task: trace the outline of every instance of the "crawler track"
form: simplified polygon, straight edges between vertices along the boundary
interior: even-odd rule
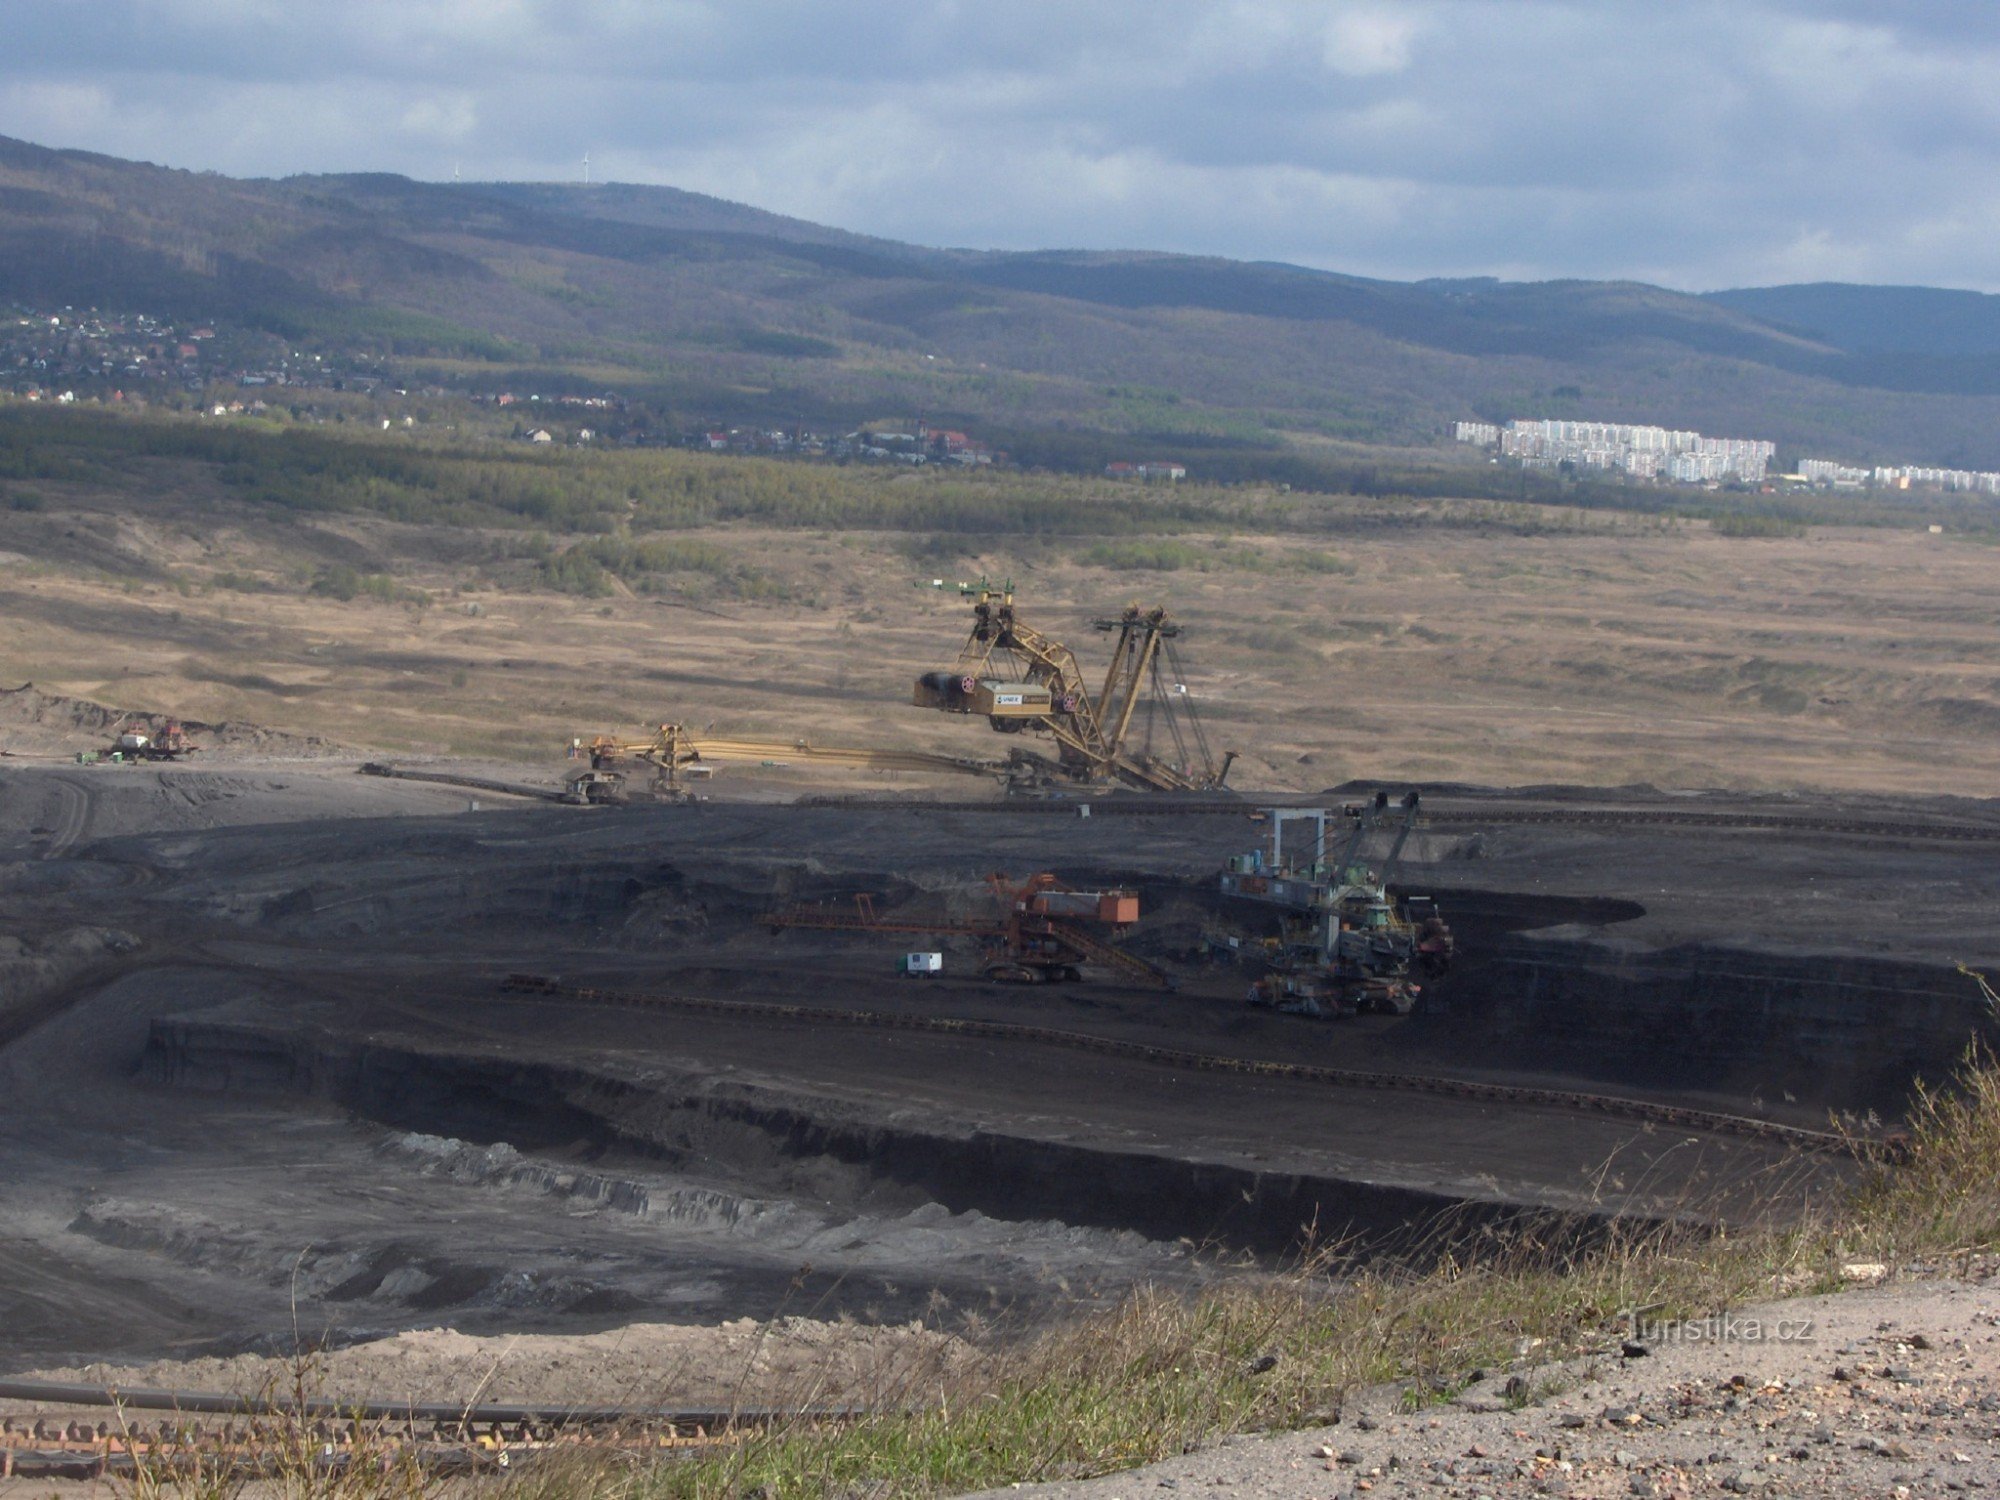
[[[59,821],[42,857],[46,859],[63,858],[80,841],[87,836],[91,820],[94,791],[66,777],[52,778],[61,806]]]
[[[503,990],[528,997],[635,1009],[692,1012],[802,1024],[899,1030],[1056,1046],[1186,1069],[1310,1082],[1346,1088],[1416,1092],[1485,1102],[1564,1110],[1661,1126],[1788,1143],[1807,1151],[1870,1155],[1873,1143],[1854,1137],[1747,1117],[1621,1097],[1419,1075],[1393,1074],[1191,1052],[1081,1033],[992,1021],[611,990],[567,985],[542,975],[514,974],[503,981]]]

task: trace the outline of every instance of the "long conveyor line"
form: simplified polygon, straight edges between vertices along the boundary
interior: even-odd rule
[[[1560,825],[1615,828],[1652,826],[1709,829],[1745,829],[1840,834],[1879,838],[2000,843],[2000,824],[1803,815],[1780,812],[1722,812],[1680,809],[1613,809],[1443,806],[1426,803],[1422,823],[1434,827],[1469,828],[1505,825]],[[1332,806],[1338,799],[1301,800],[1293,796],[1269,801],[1179,800],[1170,796],[1118,795],[1095,801],[1043,799],[927,800],[824,796],[802,799],[801,806],[932,812],[1081,816],[1108,817],[1249,816],[1267,806]]]
[[[557,803],[568,803],[574,800],[560,789],[502,781],[491,778],[448,772],[415,770],[384,763],[370,762],[359,767],[361,775],[481,790],[499,794]]]
[[[1347,1088],[1417,1092],[1481,1101],[1567,1110],[1651,1124],[1790,1143],[1807,1150],[1861,1155],[1874,1149],[1865,1139],[1742,1116],[1622,1097],[1422,1075],[1396,1074],[1195,1052],[1075,1032],[994,1021],[626,991],[567,985],[543,975],[513,974],[504,981],[503,990],[520,995],[626,1008],[696,1012],[726,1017],[910,1031],[1050,1045],[1193,1070],[1302,1081]]]
[[[1432,804],[1423,813],[1426,825],[1442,828],[1524,825],[1766,830],[1922,841],[2000,842],[2000,824],[1804,815],[1781,812],[1730,812],[1660,808],[1454,807]],[[1061,816],[1117,817],[1246,816],[1268,804],[1243,801],[1118,794],[1094,801],[1078,799],[928,799],[822,795],[800,799],[802,807],[902,811]],[[553,802],[574,801],[561,790],[444,772],[419,771],[370,762],[363,774],[461,787]],[[1289,796],[1268,805],[1319,806],[1328,800],[1304,801]]]
[[[1425,821],[1436,826],[1471,827],[1493,824],[1628,827],[1652,826],[1715,829],[1766,829],[1784,832],[1831,833],[1885,838],[1975,842],[2000,841],[2000,825],[1918,821],[1895,822],[1862,818],[1653,809],[1610,810],[1600,809],[1504,809],[1489,811],[1425,809]]]

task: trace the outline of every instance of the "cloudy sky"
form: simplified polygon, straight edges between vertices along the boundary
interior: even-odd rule
[[[1212,0],[59,0],[8,4],[0,72],[0,134],[242,176],[370,169],[437,178],[577,179],[587,152],[593,177],[680,186],[847,228],[930,244],[999,247],[1144,247],[1273,259],[1376,275],[1629,276],[1689,289],[1816,279],[2000,287],[2000,5],[1991,0]]]

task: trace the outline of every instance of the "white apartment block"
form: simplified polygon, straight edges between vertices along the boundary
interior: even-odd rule
[[[1810,483],[1844,487],[1854,487],[1871,483],[1874,478],[1874,470],[1843,465],[1836,461],[1817,459],[1801,460],[1799,475]]]
[[[1551,466],[1566,462],[1582,468],[1616,470],[1643,477],[1665,476],[1679,482],[1702,483],[1733,479],[1756,483],[1766,476],[1775,453],[1775,445],[1761,440],[1710,438],[1694,432],[1643,425],[1549,420],[1515,420],[1495,433],[1500,452],[1531,466]],[[1486,441],[1467,432],[1495,432],[1490,424],[1459,423],[1459,441]]]
[[[1968,471],[1918,466],[1875,469],[1875,483],[1888,487],[1905,489],[1918,485],[1952,491],[2000,494],[2000,473],[1989,471]]]
[[[1855,488],[1871,485],[1884,489],[1907,490],[1919,486],[1953,492],[1965,492],[2000,496],[2000,471],[1969,471],[1921,466],[1883,466],[1870,469],[1842,464],[1835,460],[1805,459],[1800,464],[1800,476],[1812,484],[1843,488]]]
[[[1775,444],[1760,440],[1706,437],[1697,432],[1634,424],[1516,419],[1503,427],[1481,422],[1457,422],[1453,430],[1457,440],[1491,447],[1529,467],[1552,468],[1567,462],[1575,468],[1690,484],[1708,484],[1734,480],[1753,483],[1766,479],[1775,456]],[[1804,459],[1799,466],[1800,477],[1816,485],[1849,489],[1869,485],[1902,491],[1917,487],[2000,496],[2000,471],[1970,471],[1922,466],[1861,468],[1826,459]]]

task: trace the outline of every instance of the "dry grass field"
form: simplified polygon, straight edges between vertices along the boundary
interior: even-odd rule
[[[46,484],[32,512],[0,511],[0,678],[123,706],[314,733],[358,749],[553,762],[573,735],[638,732],[665,719],[735,731],[987,754],[1006,747],[982,725],[909,707],[912,676],[952,661],[969,618],[967,602],[931,579],[1012,578],[1026,618],[1074,644],[1088,671],[1103,663],[1107,643],[1088,623],[1133,601],[1164,604],[1188,626],[1182,654],[1214,745],[1243,752],[1237,784],[1311,790],[1357,776],[1395,780],[2000,794],[2000,589],[1992,545],[1963,535],[1829,525],[1799,537],[1726,537],[1699,521],[1488,504],[1363,502],[1327,537],[1200,534],[1137,540],[978,538],[722,526],[672,533],[676,544],[706,544],[704,571],[666,575],[653,591],[592,598],[550,591],[508,559],[522,534],[408,526],[369,515],[276,516],[244,505],[130,505],[113,489]],[[309,588],[331,563],[377,578],[378,588],[344,600]],[[83,747],[30,741],[17,729],[5,748],[21,752]]]

